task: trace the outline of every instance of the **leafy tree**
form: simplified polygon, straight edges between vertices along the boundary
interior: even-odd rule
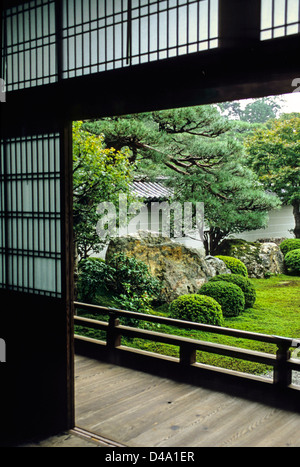
[[[237,119],[241,121],[246,122],[253,124],[257,124],[264,123],[271,119],[278,117],[280,111],[281,105],[280,98],[276,97],[263,97],[265,98],[255,99],[251,101],[243,108],[240,101],[227,102],[219,104],[219,107],[221,111],[230,118]]]
[[[292,205],[295,222],[294,234],[296,238],[300,238],[300,113],[294,113],[290,114],[285,114],[279,119],[270,120],[264,128],[257,129],[252,136],[247,139],[246,145],[249,156],[249,163],[258,175],[260,180],[264,187],[276,193],[284,204]]]
[[[100,215],[97,211],[97,207],[101,201],[111,201],[118,206],[118,196],[120,192],[129,194],[129,183],[132,179],[132,174],[133,168],[130,164],[128,158],[128,150],[118,151],[113,148],[105,148],[103,135],[96,135],[83,129],[83,122],[75,122],[73,126],[73,211],[74,237],[77,255],[81,258],[87,258],[92,251],[99,252],[105,246],[101,242],[97,233],[96,228]]]
[[[269,97],[265,97],[267,98],[258,99],[246,105],[241,120],[246,121],[250,123],[264,123],[270,119],[277,117],[280,110],[280,105],[275,98]]]

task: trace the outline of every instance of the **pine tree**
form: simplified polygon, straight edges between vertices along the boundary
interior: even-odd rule
[[[244,148],[238,138],[234,136],[233,126],[227,118],[222,117],[215,106],[198,106],[187,108],[167,110],[123,117],[107,118],[85,124],[85,129],[94,133],[103,134],[106,146],[120,150],[126,148],[130,153],[130,162],[136,164],[139,174],[152,177],[165,174],[174,191],[174,199],[181,202],[204,203],[205,222],[204,241],[207,253],[214,254],[219,244],[227,235],[264,227],[267,222],[267,212],[280,204],[278,198],[266,193],[252,170],[246,167],[244,156]]]

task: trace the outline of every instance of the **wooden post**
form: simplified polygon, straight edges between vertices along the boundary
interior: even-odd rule
[[[290,343],[278,343],[278,349],[276,355],[277,359],[275,368],[274,369],[274,383],[280,387],[286,387],[290,385],[292,381],[292,371],[288,367],[287,362],[290,358],[291,354],[290,353]]]
[[[189,345],[187,345],[181,344],[180,349],[180,362],[181,364],[190,365],[196,362],[196,350]]]
[[[121,345],[121,337],[122,337],[120,332],[118,332],[117,327],[119,324],[119,320],[114,312],[111,312],[109,316],[109,324],[107,334],[107,347],[112,350],[113,349]]]

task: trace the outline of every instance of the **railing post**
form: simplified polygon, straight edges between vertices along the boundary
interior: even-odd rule
[[[291,384],[292,380],[292,371],[288,367],[287,363],[291,356],[290,349],[290,343],[282,342],[277,344],[278,347],[276,355],[277,361],[276,359],[276,364],[274,370],[274,383],[280,387],[287,387]]]
[[[119,320],[114,312],[113,312],[109,314],[109,322],[107,334],[107,342],[106,344],[108,348],[112,350],[113,349],[121,345],[121,333],[117,331],[117,327],[119,324]]]
[[[190,365],[196,362],[196,350],[194,349],[189,345],[180,344],[180,362],[181,364]]]

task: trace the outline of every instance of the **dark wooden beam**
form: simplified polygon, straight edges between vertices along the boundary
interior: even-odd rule
[[[219,46],[223,48],[233,47],[250,46],[259,42],[260,38],[261,0],[219,0]]]
[[[7,102],[1,106],[2,120],[1,125],[7,132],[15,131],[19,134],[30,126],[35,131],[55,125],[61,126],[63,121],[94,118],[110,115],[118,115],[176,107],[216,103],[225,101],[293,92],[292,80],[300,76],[300,63],[295,59],[300,53],[300,35],[260,42],[256,45],[245,48],[219,48],[204,52],[121,69],[74,78],[43,86],[7,93]]]

